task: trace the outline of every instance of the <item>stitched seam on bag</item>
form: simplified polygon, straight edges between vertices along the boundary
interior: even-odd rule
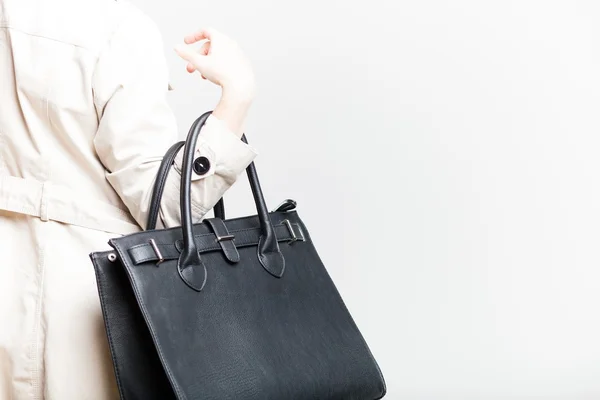
[[[135,245],[129,248],[128,251],[133,251],[139,248],[147,248],[148,244],[143,242],[142,244]],[[243,229],[228,231],[231,233],[237,233],[257,230],[258,228],[247,228]],[[193,237],[198,239],[212,236],[217,236],[213,233],[208,233],[206,234],[196,235]],[[217,250],[221,247],[217,246],[207,247],[201,250]],[[306,237],[298,224],[295,223],[291,226],[297,226],[299,230],[303,237],[306,239]],[[172,246],[174,243],[156,243],[157,245],[162,246]],[[274,225],[274,227],[286,226],[282,224]],[[288,238],[283,237],[279,238],[283,240]]]
[[[108,340],[110,345],[111,352],[111,356],[115,372],[117,384],[120,394],[122,400],[127,400],[123,390],[122,383],[117,362],[114,352],[114,344],[107,320],[103,318]],[[105,309],[105,295],[104,287],[100,281],[97,273],[96,275],[96,280],[100,296],[101,305],[103,312]],[[97,263],[98,256],[94,254],[92,257],[95,264]]]
[[[157,336],[153,325],[148,315],[148,312],[144,302],[140,301],[141,296],[134,278],[127,268],[127,261],[120,249],[119,246],[115,246],[116,250],[119,254],[123,263],[130,282],[130,284],[134,291],[136,296],[136,300],[143,314],[145,322],[149,329],[156,349],[159,354],[163,368],[169,378],[172,387],[175,391],[177,396],[181,396],[184,400],[188,398],[181,390],[165,360],[162,348],[158,342]],[[134,268],[131,265],[130,268]]]
[[[136,259],[136,264],[143,263],[147,261],[156,260],[156,255],[145,257],[144,258]],[[132,252],[140,248],[146,249],[149,245],[146,243],[142,244],[136,245],[128,249],[128,252]],[[205,247],[200,252],[217,250],[221,249],[221,245],[213,245],[215,246]],[[305,236],[303,231],[299,224],[293,223],[292,226],[297,227],[301,235],[304,239],[304,241],[308,241]],[[249,231],[259,229],[257,228],[248,228],[244,229],[228,231],[231,233]],[[208,236],[212,236],[215,234],[211,233],[209,234],[205,234],[194,236],[194,238],[199,238]],[[158,246],[173,246],[173,243],[157,243]],[[288,237],[282,236],[284,237],[278,238],[278,242],[281,241],[285,241]],[[283,224],[279,224],[274,226],[276,227],[284,226]],[[291,235],[287,232],[290,237],[291,239]],[[258,242],[260,244],[260,237]]]
[[[223,221],[231,222],[229,221],[237,221],[247,219],[255,218],[257,216],[241,216],[239,217],[229,218]],[[269,212],[269,215],[279,214],[290,213],[288,214],[295,213],[297,214],[297,212],[293,210],[294,211],[283,212],[279,211],[275,211]],[[245,228],[248,229],[255,229],[253,228]]]
[[[234,230],[228,231],[231,233],[238,233],[242,232],[253,231],[258,229],[260,228],[243,228],[245,229]],[[205,234],[195,235],[194,238],[201,238],[213,236],[217,236],[213,233],[207,233]],[[129,250],[133,250],[141,247],[145,247],[149,244],[145,243],[142,243],[144,244],[140,244],[130,247]],[[173,245],[173,243],[157,243],[157,245]],[[277,224],[279,225],[274,225],[277,226],[285,226],[282,224]],[[292,224],[295,225],[299,225],[297,224]],[[218,247],[215,248],[218,249]]]
[[[149,257],[138,260],[138,263],[142,263],[150,260],[155,260],[158,258],[155,256],[151,257]]]
[[[257,247],[257,255],[262,266],[270,273],[272,273],[268,267],[267,268],[268,263],[268,259],[265,254],[261,254],[260,250],[263,237],[264,236],[259,236],[259,241]],[[285,259],[280,251],[278,253],[281,257],[283,261],[283,265],[281,273],[282,275],[285,271]]]

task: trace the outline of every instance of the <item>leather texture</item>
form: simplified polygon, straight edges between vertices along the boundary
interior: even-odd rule
[[[121,399],[276,400],[373,400],[382,398],[386,391],[384,379],[377,364],[319,257],[306,227],[300,218],[294,200],[286,200],[274,212],[268,212],[253,163],[247,169],[258,215],[226,220],[217,217],[192,225],[189,200],[192,154],[185,152],[182,176],[182,227],[139,232],[110,240],[113,251],[92,253],[106,329]],[[205,120],[206,113],[195,122],[186,141],[186,149],[194,149],[194,139]]]

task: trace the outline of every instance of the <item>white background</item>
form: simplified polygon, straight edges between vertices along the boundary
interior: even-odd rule
[[[289,197],[295,199],[320,253],[387,378],[389,399],[600,399],[600,118],[600,3],[596,1],[491,1],[305,0],[301,1],[243,0],[137,0],[138,4],[156,20],[163,32],[175,91],[170,94],[183,136],[193,119],[216,104],[218,91],[195,75],[189,76],[172,48],[185,34],[204,26],[213,26],[236,38],[253,61],[261,88],[248,121],[247,136],[260,153],[256,163],[270,208]],[[255,213],[245,175],[225,197],[230,216]]]

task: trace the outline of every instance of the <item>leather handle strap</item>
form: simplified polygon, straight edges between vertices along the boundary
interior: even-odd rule
[[[258,254],[260,262],[266,271],[275,277],[281,278],[285,270],[285,260],[280,250],[273,226],[270,220],[266,202],[260,184],[254,161],[246,169],[254,199],[260,224],[261,232],[261,237],[258,244]],[[242,135],[242,142],[248,143],[245,135]]]
[[[160,166],[158,170],[153,189],[146,227],[146,230],[152,230],[156,228],[156,224],[160,207],[160,204],[164,190],[164,188],[170,169],[173,164],[178,151],[182,148],[185,143],[183,140],[174,144],[168,149],[163,158]]]
[[[177,267],[181,279],[191,288],[197,291],[201,291],[206,283],[207,271],[194,240],[191,206],[191,186],[192,164],[194,160],[194,154],[199,134],[211,113],[210,111],[200,116],[192,125],[184,145],[183,163],[181,177],[180,196],[181,225],[183,241],[182,249],[178,258]],[[246,169],[257,211],[261,234],[257,244],[259,261],[266,271],[278,278],[282,276],[285,269],[285,260],[280,250],[276,234],[271,222],[254,163],[252,162]],[[155,229],[160,203],[166,180],[177,153],[181,148],[181,143],[176,143],[167,152],[162,162],[154,185],[148,222],[148,229]],[[215,214],[216,218],[224,217],[224,208],[223,199],[220,199],[215,208]],[[235,254],[228,248],[229,256],[235,260]],[[242,135],[242,140],[247,143],[246,135]],[[212,224],[213,228],[222,226],[216,224]]]
[[[194,239],[191,206],[191,186],[192,164],[194,160],[194,153],[200,131],[212,112],[210,111],[200,116],[192,125],[185,143],[181,179],[180,207],[182,223],[183,247],[177,263],[179,274],[183,281],[193,290],[201,291],[206,283],[207,273],[206,267],[203,262]],[[273,226],[271,222],[254,163],[253,161],[246,169],[257,211],[261,234],[258,243],[258,257],[261,264],[267,272],[279,279],[283,274],[285,269],[285,260],[281,252]],[[241,140],[248,143],[246,138],[243,134]]]
[[[179,151],[184,145],[186,141],[181,141],[174,144],[168,149],[163,158],[156,177],[153,188],[146,227],[146,230],[152,230],[156,228],[156,224],[158,219],[158,215],[167,178],[176,157]],[[214,207],[214,213],[217,218],[225,219],[224,201],[222,197]]]
[[[217,218],[224,220],[226,219],[225,214],[225,209],[223,197],[216,203],[216,204],[213,209],[214,215]]]
[[[197,141],[201,129],[212,112],[207,112],[199,117],[192,125],[188,134],[184,148],[183,165],[181,174],[180,195],[180,207],[182,228],[183,248],[181,253],[178,258],[177,265],[178,272],[182,280],[191,288],[197,291],[201,291],[206,283],[207,275],[207,270],[201,258],[194,239],[191,206],[191,180],[193,159]]]

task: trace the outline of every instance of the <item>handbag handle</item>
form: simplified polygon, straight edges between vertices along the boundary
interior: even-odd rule
[[[192,167],[197,140],[201,129],[212,112],[209,111],[200,116],[192,125],[185,143],[181,179],[180,205],[182,226],[183,246],[177,265],[180,276],[185,283],[194,290],[199,291],[204,287],[207,278],[206,269],[194,240],[191,206],[191,183]],[[261,264],[266,271],[275,277],[279,278],[283,275],[285,268],[285,260],[280,250],[274,228],[271,222],[254,163],[253,161],[246,169],[257,211],[261,233],[258,244],[258,257]],[[243,135],[241,140],[247,143],[245,135]]]
[[[167,178],[178,152],[184,145],[186,141],[181,141],[174,144],[168,149],[163,158],[159,167],[153,188],[146,226],[146,230],[151,230],[155,229],[163,193]],[[214,207],[215,218],[225,219],[225,214],[223,198],[221,198]]]

